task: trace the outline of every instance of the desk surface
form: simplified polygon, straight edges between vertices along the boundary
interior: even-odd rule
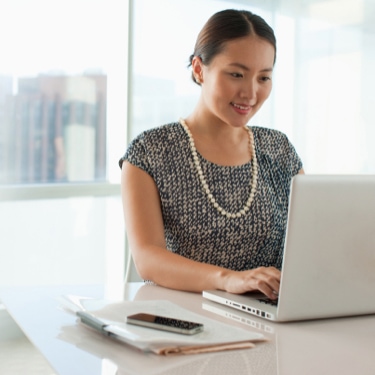
[[[76,324],[76,317],[62,310],[58,298],[62,295],[71,294],[96,298],[107,298],[104,286],[81,286],[17,287],[0,290],[0,297],[14,319],[30,340],[45,357],[59,375],[87,374],[116,375],[134,374],[151,375],[231,374],[282,375],[351,374],[371,375],[375,374],[375,315],[367,316],[292,323],[270,323],[242,312],[204,300],[200,294],[180,292],[142,283],[129,283],[121,293],[121,298],[127,300],[169,300],[196,313],[252,331],[264,333],[271,341],[259,344],[253,349],[184,356],[162,357],[153,354],[143,353],[126,345],[119,343]]]

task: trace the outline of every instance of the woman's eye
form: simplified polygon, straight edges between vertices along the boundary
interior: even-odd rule
[[[244,76],[240,73],[231,73],[232,76],[236,78],[241,78]]]
[[[271,80],[271,77],[267,76],[264,76],[260,78],[261,81],[266,82]]]

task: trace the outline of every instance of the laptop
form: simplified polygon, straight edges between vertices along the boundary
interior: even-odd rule
[[[204,298],[269,320],[283,322],[371,314],[375,313],[375,175],[297,175],[292,179],[289,206],[279,297],[276,305],[261,293],[255,292],[238,295],[216,290],[203,291]]]

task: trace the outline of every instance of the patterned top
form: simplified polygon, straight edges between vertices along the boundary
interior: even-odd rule
[[[203,188],[196,171],[187,135],[181,124],[176,122],[143,132],[132,141],[123,157],[119,160],[120,168],[125,160],[147,172],[154,180],[159,192],[164,223],[166,244],[169,250],[196,261],[212,264],[226,268],[240,271],[265,266],[273,266],[281,269],[284,238],[286,227],[289,195],[291,179],[302,167],[302,163],[295,150],[285,135],[279,131],[258,127],[252,127],[258,164],[258,179],[255,197],[249,211],[239,218],[228,218],[219,213],[209,200]],[[201,166],[210,190],[220,206],[230,212],[237,212],[242,209],[249,196],[252,167],[251,162],[238,166],[221,166],[208,161],[198,153]]]

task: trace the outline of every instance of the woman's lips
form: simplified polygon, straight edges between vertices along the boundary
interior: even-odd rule
[[[252,107],[252,106],[241,104],[237,104],[232,102],[231,104],[236,111],[238,113],[243,114],[247,114],[251,111]]]

